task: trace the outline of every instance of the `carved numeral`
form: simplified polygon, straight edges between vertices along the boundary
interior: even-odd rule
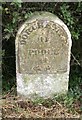
[[[46,42],[48,42],[48,38],[46,37],[42,37],[42,36],[38,38],[38,40],[45,43]]]

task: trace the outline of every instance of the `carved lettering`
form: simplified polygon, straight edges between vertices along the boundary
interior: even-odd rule
[[[23,38],[20,42],[21,45],[26,45],[26,40],[23,40]]]
[[[23,39],[27,39],[31,32],[32,32],[37,29],[42,28],[48,28],[56,31],[56,32],[61,38],[62,39],[63,39],[62,35],[63,37],[63,33],[61,27],[57,24],[55,24],[55,23],[51,21],[47,22],[46,26],[44,26],[44,21],[43,20],[40,20],[36,22],[35,20],[28,28],[26,25],[26,27],[23,31],[21,35],[22,40]],[[45,38],[43,37],[38,38],[42,41],[47,42],[48,40],[48,39],[46,36]]]
[[[31,49],[26,51],[29,53],[27,54],[31,56],[32,55],[58,55],[59,54],[58,50],[56,53],[56,50],[52,49],[54,50],[50,49],[52,50],[48,49],[43,50],[39,49]]]
[[[67,35],[64,31],[62,27],[61,27],[56,23],[55,23],[52,21],[50,21],[36,20],[32,22],[34,23],[27,23],[27,25],[23,30],[21,34],[19,45],[20,45],[20,53],[19,57],[21,61],[22,60],[24,55],[25,57],[24,61],[24,66],[21,62],[20,70],[21,72],[24,71],[26,73],[43,73],[47,71],[48,73],[52,73],[52,71],[55,71],[55,73],[62,69],[63,72],[65,67],[61,68],[61,65],[59,64],[65,64],[62,62],[63,58],[66,59],[65,57],[67,54],[65,53],[67,49],[66,45],[67,41]],[[52,63],[55,62],[56,62],[56,64]],[[24,44],[24,48],[23,50],[23,46]]]
[[[27,33],[23,33],[22,38],[23,39],[27,39],[28,35]]]

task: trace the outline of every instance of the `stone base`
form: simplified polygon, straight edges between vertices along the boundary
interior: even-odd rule
[[[52,98],[55,94],[63,94],[67,92],[68,90],[68,78],[69,80],[67,73],[62,73],[64,74],[47,74],[49,75],[45,74],[47,75],[41,74],[36,74],[32,75],[34,74],[30,75],[26,74],[27,75],[17,74],[17,83],[18,87],[17,85],[17,90],[18,94],[19,94],[31,99],[32,98],[36,98],[36,96],[41,97],[45,98],[44,99],[48,98]]]

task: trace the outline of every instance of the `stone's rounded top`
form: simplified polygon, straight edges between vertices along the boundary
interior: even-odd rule
[[[68,39],[71,39],[71,35],[69,30],[62,20],[61,20],[55,15],[49,12],[45,12],[44,11],[40,12],[35,12],[27,19],[25,23],[23,23],[23,24],[20,28],[18,32],[19,35],[21,32],[25,27],[25,25],[26,27],[28,23],[29,24],[33,22],[33,21],[40,20],[49,21],[53,21],[53,22],[58,24],[62,27],[63,27],[66,32],[68,36]]]
[[[17,35],[17,39],[18,37],[24,29],[26,27],[30,24],[34,22],[35,21],[43,20],[45,25],[46,23],[51,21],[55,23],[56,24],[60,25],[60,27],[62,27],[65,31],[68,37],[67,41],[69,42],[70,46],[72,45],[71,36],[69,29],[67,27],[62,20],[61,20],[55,15],[49,12],[43,12],[45,11],[40,12],[35,12],[26,20],[27,21],[23,23],[18,31]]]
[[[58,19],[58,17],[55,15],[49,12],[44,12],[44,11],[41,11],[41,12],[35,12],[28,18],[28,22],[30,22],[32,20],[36,19],[37,18],[38,20],[43,19],[43,20],[50,20],[50,21],[55,19]],[[30,21],[29,21],[30,20]]]

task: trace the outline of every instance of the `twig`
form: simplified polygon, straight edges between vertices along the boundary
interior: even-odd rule
[[[8,93],[2,97],[2,99],[6,99],[8,97],[10,97],[8,96],[12,93],[10,92],[13,92],[15,84]]]
[[[57,100],[56,103],[61,107],[62,107],[62,103],[61,105]]]
[[[80,63],[73,54],[72,52],[71,54],[73,58],[77,63],[81,68],[81,64]]]

